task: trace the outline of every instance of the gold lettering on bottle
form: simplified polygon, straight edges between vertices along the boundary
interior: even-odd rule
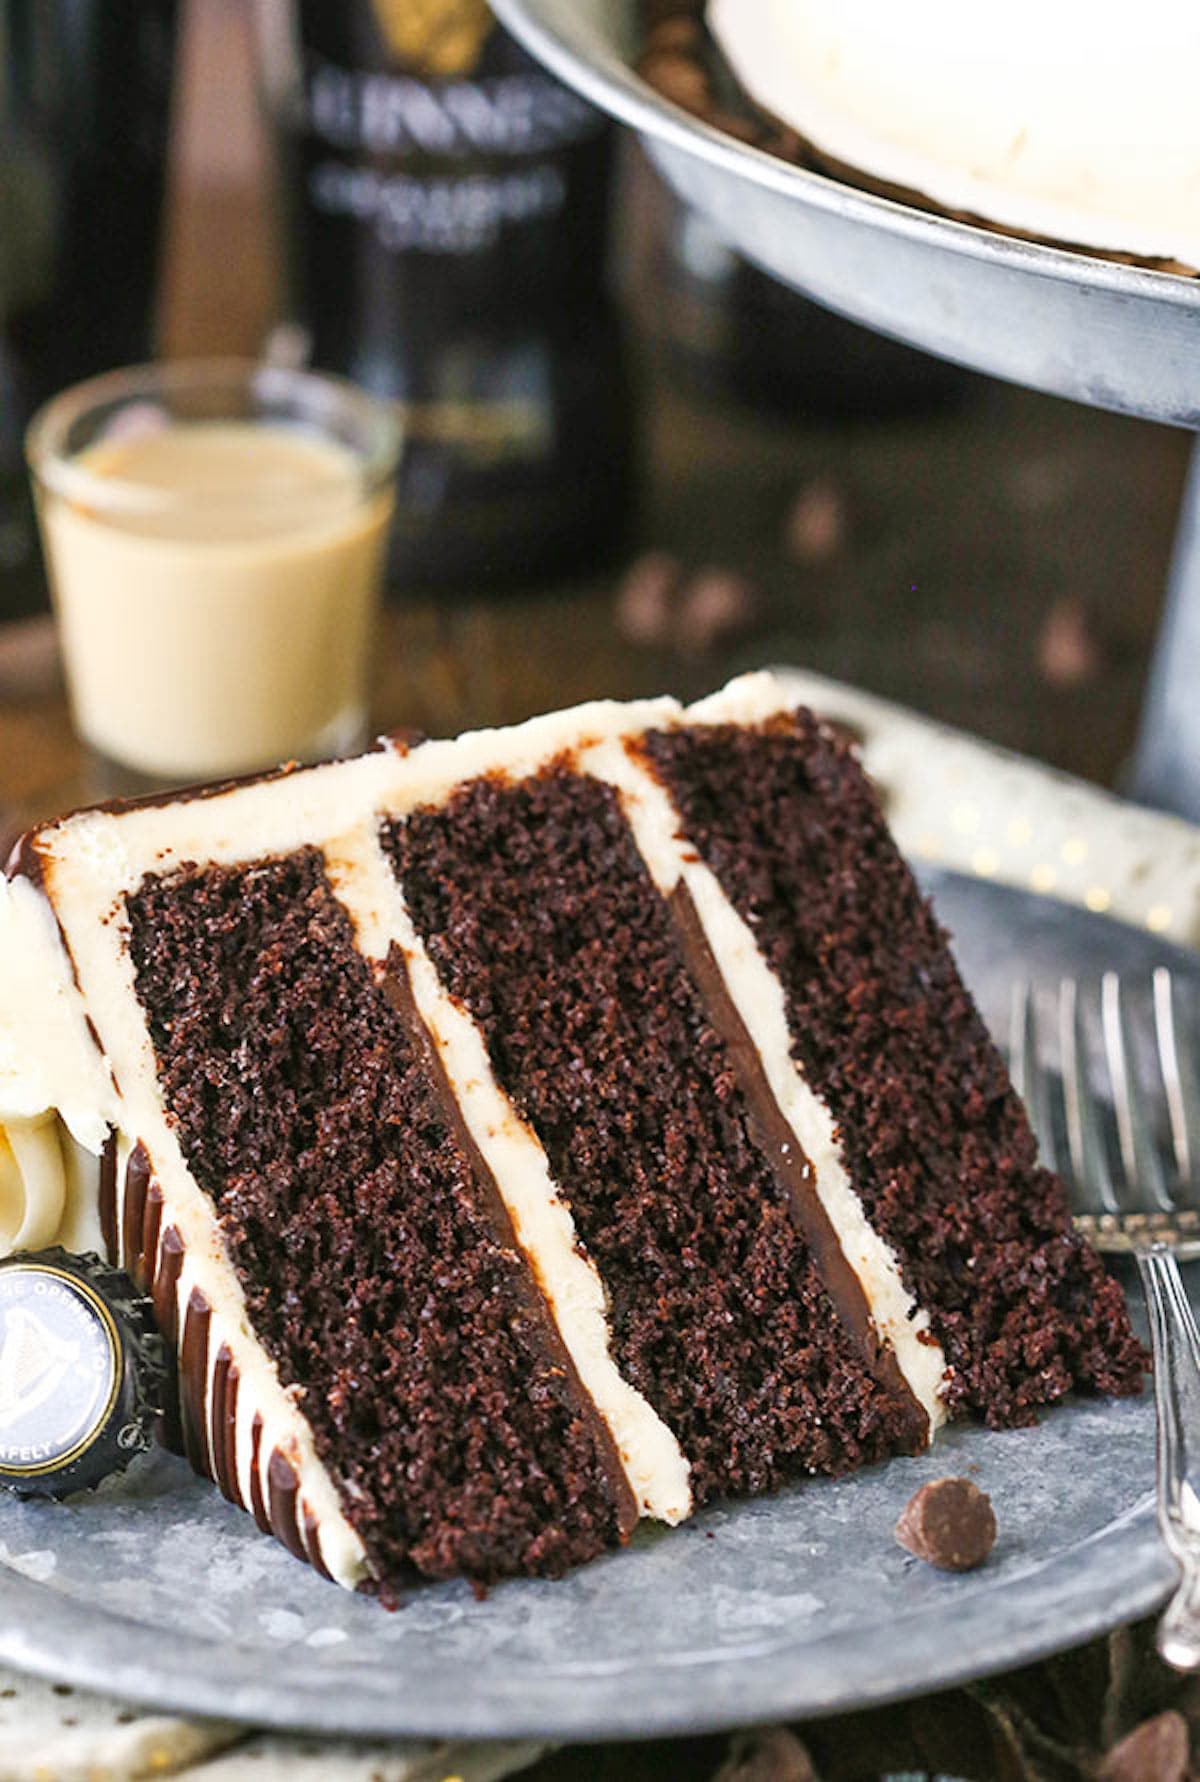
[[[417,72],[438,77],[462,76],[472,70],[495,23],[485,0],[371,0],[377,22],[392,54]]]

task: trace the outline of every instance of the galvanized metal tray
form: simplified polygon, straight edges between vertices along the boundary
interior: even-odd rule
[[[461,1584],[419,1587],[395,1614],[321,1582],[176,1461],[160,1456],[123,1486],[61,1505],[0,1501],[0,1660],[50,1677],[179,1711],[364,1735],[538,1736],[577,1739],[676,1733],[871,1705],[1035,1659],[1153,1609],[1169,1590],[1173,1568],[1159,1546],[1152,1510],[1153,1413],[1148,1401],[1079,1401],[1058,1408],[1036,1429],[1002,1434],[955,1428],[925,1457],[896,1461],[844,1481],[816,1482],[762,1501],[714,1508],[676,1531],[654,1530],[563,1581],[507,1583],[480,1603]],[[1134,977],[1165,961],[1200,994],[1200,960],[1138,931],[1032,896],[944,873],[928,881],[985,1014],[1002,1032],[1013,975],[1095,974],[1112,965]],[[958,1578],[935,1573],[894,1544],[895,1517],[919,1482],[947,1472],[969,1472],[992,1494],[1001,1528],[998,1546],[983,1571]]]

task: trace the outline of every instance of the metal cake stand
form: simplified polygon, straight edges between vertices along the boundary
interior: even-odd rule
[[[1200,431],[1200,280],[1115,263],[998,234],[860,191],[747,146],[670,104],[633,73],[636,0],[492,0],[503,23],[550,69],[600,107],[635,129],[656,165],[683,200],[705,214],[747,260],[816,300],[876,330],[988,374],[1078,402]],[[1142,801],[1200,819],[1200,443],[1194,448],[1165,611],[1152,667],[1129,788]]]

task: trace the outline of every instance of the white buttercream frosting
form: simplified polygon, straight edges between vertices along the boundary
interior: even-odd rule
[[[97,1247],[99,1232],[95,1209],[98,1163],[116,1102],[111,1078],[87,1023],[52,909],[28,879],[0,880],[0,1254],[61,1243],[75,1251]]]
[[[98,1210],[99,1156],[76,1142],[56,1112],[49,1111],[33,1119],[7,1117],[0,1121],[0,1255],[39,1249],[57,1244],[74,1253],[103,1249]]]
[[[963,0],[917,0],[904,6],[873,0],[708,0],[708,23],[749,96],[829,156],[881,181],[915,190],[942,206],[1053,240],[1200,267],[1200,144],[1194,89],[1200,58],[1200,9],[1190,0],[1150,0],[1138,7],[1107,0],[1014,0],[1002,8],[963,4]]]
[[[413,925],[395,877],[374,834],[359,834],[326,848],[327,867],[334,889],[356,923],[361,950],[378,960],[386,960],[394,944],[403,952],[415,1005],[438,1050],[465,1124],[492,1176],[581,1383],[608,1428],[640,1513],[673,1524],[685,1519],[692,1507],[688,1464],[675,1437],[644,1398],[623,1378],[612,1355],[604,1287],[595,1265],[582,1249],[571,1213],[555,1187],[543,1148],[496,1083],[482,1034],[465,1010],[447,994]]]

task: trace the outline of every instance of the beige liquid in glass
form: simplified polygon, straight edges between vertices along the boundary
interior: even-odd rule
[[[41,515],[76,724],[84,739],[103,755],[146,776],[178,781],[252,771],[289,759],[312,759],[358,747],[365,723],[369,656],[392,492],[366,493],[360,462],[347,447],[312,433],[251,421],[163,423],[100,441],[72,462],[91,476],[112,480],[112,502],[99,490],[93,504],[42,488]]]

